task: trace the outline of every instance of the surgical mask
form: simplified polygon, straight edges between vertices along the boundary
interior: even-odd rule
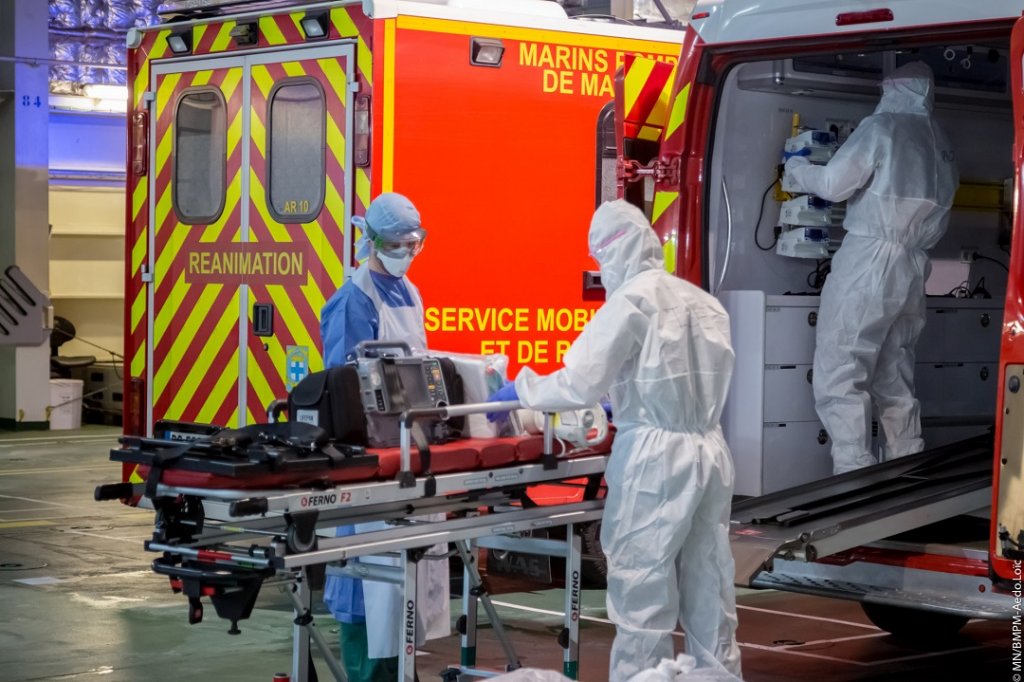
[[[377,256],[385,270],[394,277],[403,277],[410,266],[414,256],[410,254],[400,257],[392,257],[382,253],[378,252]]]

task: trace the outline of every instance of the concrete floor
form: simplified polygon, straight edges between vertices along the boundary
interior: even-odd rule
[[[0,434],[0,682],[101,679],[106,682],[177,681],[183,679],[269,681],[273,673],[290,669],[291,629],[285,599],[272,588],[264,590],[251,619],[240,624],[242,635],[232,636],[208,606],[204,623],[188,626],[185,599],[171,594],[165,580],[148,570],[153,555],[143,551],[142,543],[150,534],[153,514],[114,503],[95,503],[91,497],[94,486],[118,480],[120,467],[106,460],[118,430],[107,427],[87,427],[77,432]],[[867,621],[856,604],[776,592],[746,592],[739,594],[740,639],[746,680],[752,682],[890,680],[1020,680],[1012,677],[1009,623],[976,621],[969,624],[958,639],[925,651],[905,647]],[[560,670],[561,652],[557,645],[562,595],[558,589],[497,595],[501,614],[525,665]],[[605,619],[602,592],[585,592],[581,639],[581,680],[604,681],[612,627]],[[437,679],[433,673],[458,660],[458,637],[430,642],[421,655],[419,669],[422,680]],[[480,643],[480,666],[499,666],[503,660],[497,642],[484,630]],[[335,641],[338,628],[329,615],[318,613],[317,624]],[[321,680],[330,677],[321,663]]]

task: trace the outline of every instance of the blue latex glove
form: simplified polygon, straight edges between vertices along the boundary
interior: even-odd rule
[[[487,402],[517,401],[519,398],[515,388],[514,382],[507,382],[488,398]],[[508,412],[488,412],[486,416],[489,422],[493,422],[508,419]]]
[[[783,159],[788,160],[795,157],[803,157],[811,155],[811,150],[808,146],[795,152],[783,151]]]
[[[600,402],[601,407],[603,408],[609,421],[612,421],[612,407],[610,401],[607,399],[602,399]]]

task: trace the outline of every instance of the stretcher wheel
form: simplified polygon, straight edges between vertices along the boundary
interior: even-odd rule
[[[316,533],[308,533],[299,528],[295,525],[290,525],[287,530],[286,539],[289,550],[294,553],[302,553],[310,551],[314,549],[316,544]]]

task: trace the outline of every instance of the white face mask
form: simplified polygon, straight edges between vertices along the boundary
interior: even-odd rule
[[[382,253],[378,253],[377,255],[384,269],[390,274],[395,277],[403,277],[410,266],[413,259],[412,254],[397,258],[388,256]]]

